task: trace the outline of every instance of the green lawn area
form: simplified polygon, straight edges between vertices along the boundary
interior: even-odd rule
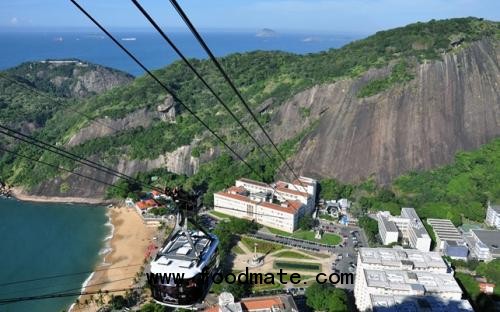
[[[276,257],[286,258],[301,259],[313,259],[313,258],[307,255],[297,252],[289,250],[285,250],[273,255]]]
[[[268,228],[269,231],[274,234],[289,237],[321,243],[331,245],[336,245],[343,241],[341,237],[335,234],[329,233],[324,233],[320,241],[315,238],[315,233],[312,231],[302,230],[298,230],[293,233],[289,233],[272,228]]]
[[[257,252],[263,254],[265,254],[280,250],[284,248],[282,245],[274,243],[256,239],[246,236],[242,236],[241,238],[241,242],[249,249],[253,252],[254,248],[254,244],[257,243]]]
[[[216,211],[212,210],[208,212],[210,214],[214,216],[222,219],[227,218],[228,218],[228,219],[232,217],[232,216]]]
[[[236,245],[232,248],[232,252],[236,254],[245,254],[245,253],[242,248],[241,248],[237,245]]]
[[[278,261],[274,261],[273,266],[276,269],[282,269],[285,271],[288,269],[292,270],[311,271],[320,271],[321,269],[321,264],[319,263],[304,263],[298,262]]]
[[[337,221],[339,220],[335,218],[328,214],[322,214],[318,216],[320,217],[318,218],[323,219],[329,221]]]

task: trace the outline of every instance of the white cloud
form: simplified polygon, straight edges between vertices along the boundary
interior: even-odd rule
[[[12,17],[10,20],[10,24],[15,25],[19,24],[18,23],[18,18],[16,17]]]

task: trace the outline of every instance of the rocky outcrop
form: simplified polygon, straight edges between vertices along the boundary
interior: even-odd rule
[[[299,94],[280,107],[275,119],[272,134],[276,140],[281,141],[292,137],[316,120],[316,128],[302,140],[299,151],[292,160],[296,170],[302,174],[315,177],[333,177],[346,182],[357,182],[371,176],[381,183],[387,183],[399,175],[412,170],[428,169],[451,162],[457,151],[475,149],[500,134],[500,47],[488,40],[475,43],[454,54],[446,54],[441,61],[427,62],[416,67],[415,79],[403,85],[398,85],[387,91],[368,98],[356,98],[357,91],[373,77],[384,75],[384,69],[370,71],[359,79],[342,81],[332,84],[314,87]],[[309,112],[308,116],[303,115],[304,110]]]
[[[177,109],[176,104],[172,96],[171,95],[167,95],[167,96],[163,102],[157,106],[157,112],[159,113],[162,120],[168,122],[175,123],[176,118],[177,114]]]
[[[70,138],[66,144],[68,146],[75,146],[83,143],[89,140],[112,135],[120,131],[128,130],[139,127],[147,128],[152,124],[155,119],[159,118],[159,114],[157,112],[142,108],[131,113],[122,118],[115,119],[107,118],[101,118],[91,121],[89,125],[82,128]]]
[[[106,67],[77,60],[48,60],[37,62],[27,62],[6,71],[8,73],[26,80],[41,91],[55,93],[59,96],[77,98],[81,98],[102,93],[115,87],[124,85],[130,83],[134,78],[133,76],[121,71]]]
[[[39,196],[59,198],[104,198],[108,185],[117,182],[118,178],[105,172],[101,171],[85,166],[81,166],[74,171],[87,177],[91,177],[95,180],[90,180],[75,174],[67,174],[42,183],[28,190],[25,190],[21,193],[27,196]],[[192,146],[182,146],[172,152],[161,155],[158,158],[150,160],[146,159],[144,160],[121,158],[116,165],[105,165],[108,167],[130,176],[135,176],[136,173],[150,171],[157,168],[164,168],[171,172],[179,174],[191,175],[197,172],[200,164],[200,158],[191,156]],[[216,155],[216,150],[211,150],[200,157],[207,161]],[[100,160],[94,157],[93,161],[100,163]],[[109,184],[107,185],[100,182],[102,182]]]

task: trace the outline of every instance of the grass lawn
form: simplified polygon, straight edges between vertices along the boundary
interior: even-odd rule
[[[329,221],[337,221],[339,220],[335,218],[328,214],[322,214],[318,216],[320,217],[318,218],[323,219]]]
[[[242,248],[241,248],[237,245],[236,245],[232,248],[232,252],[236,254],[245,254],[245,253]]]
[[[320,271],[321,269],[321,264],[319,263],[306,263],[296,262],[278,261],[274,261],[273,266],[276,269],[282,269],[285,271],[289,269],[291,270],[310,271]]]
[[[232,217],[232,216],[216,211],[212,210],[208,212],[210,214],[221,219],[225,219],[226,218],[228,219]]]
[[[315,239],[315,234],[313,231],[301,230],[296,230],[293,234],[282,231],[276,229],[268,228],[269,231],[274,234],[289,237],[321,243],[331,245],[336,245],[342,242],[342,238],[336,234],[328,233],[324,233],[320,240]]]
[[[257,243],[257,252],[263,254],[265,254],[280,250],[284,248],[282,245],[274,243],[256,239],[249,237],[245,236],[241,236],[241,241],[247,248],[253,252],[254,248],[254,244]]]
[[[286,258],[299,259],[313,259],[313,258],[307,255],[293,251],[289,250],[285,250],[273,255],[276,257]]]

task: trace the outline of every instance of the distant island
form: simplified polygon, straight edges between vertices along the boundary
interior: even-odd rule
[[[276,31],[273,30],[268,28],[264,28],[262,29],[256,33],[256,37],[266,38],[270,38],[278,36],[277,35]]]

